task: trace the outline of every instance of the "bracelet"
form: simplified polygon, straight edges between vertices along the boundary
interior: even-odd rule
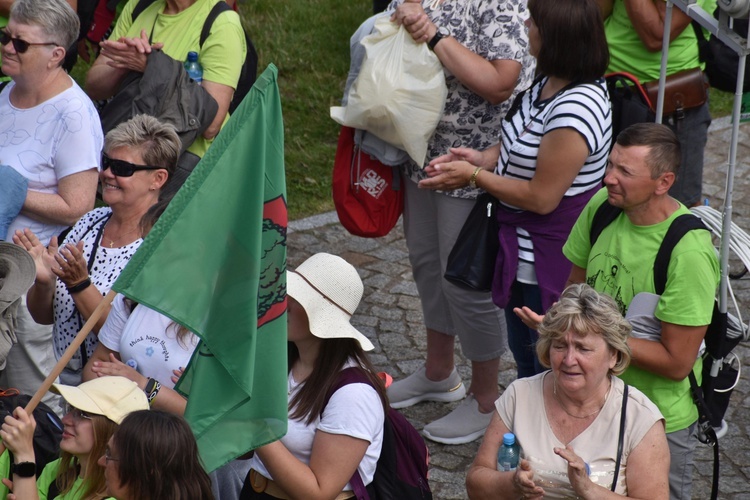
[[[82,281],[74,285],[66,287],[68,292],[72,294],[78,293],[93,285],[89,276]]]
[[[152,378],[149,378],[145,388],[144,387],[144,392],[146,395],[150,407],[153,401],[156,397],[158,393],[161,388],[161,384],[156,380]]]
[[[476,181],[477,179],[478,173],[484,169],[481,167],[476,167],[476,168],[470,178],[469,182],[469,186],[472,188],[476,189],[477,187]]]

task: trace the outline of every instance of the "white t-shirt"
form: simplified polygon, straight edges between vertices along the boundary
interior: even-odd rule
[[[384,421],[385,416],[382,403],[375,389],[370,385],[363,383],[352,383],[342,387],[333,394],[323,412],[322,417],[317,417],[311,425],[306,425],[304,420],[288,419],[288,433],[280,440],[297,459],[309,465],[314,437],[317,429],[328,433],[346,435],[365,440],[370,443],[365,454],[357,469],[365,486],[372,482],[382,446]],[[267,478],[274,479],[257,455],[251,459],[251,467]],[[289,396],[289,402],[302,385],[296,382],[290,372],[288,378]],[[351,484],[347,483],[343,490],[352,490]],[[351,362],[343,368],[357,365]]]
[[[30,190],[46,193],[57,193],[59,179],[77,173],[99,167],[103,141],[103,134],[98,114],[92,102],[71,78],[72,86],[59,94],[32,108],[19,110],[10,103],[9,96],[15,84],[10,82],[0,94],[0,163],[9,165],[27,179]],[[66,226],[42,222],[20,214],[10,225],[7,235],[8,242],[16,230],[30,228],[46,247],[51,237],[61,232]]]
[[[181,342],[177,338],[177,325],[169,318],[143,305],[137,305],[132,311],[122,295],[118,295],[113,301],[111,310],[99,334],[99,340],[105,347],[120,354],[121,360],[135,369],[144,376],[156,379],[165,387],[173,388],[175,384],[171,382],[172,371],[187,365],[198,343],[198,338],[190,331]]]
[[[140,238],[125,246],[117,248],[110,248],[100,245],[96,238],[101,239],[100,232],[112,213],[109,207],[101,207],[88,212],[79,220],[64,239],[64,243],[75,243],[84,240],[83,256],[88,263],[93,252],[94,258],[89,270],[92,283],[102,295],[106,295],[124,267],[143,241]],[[53,339],[56,358],[60,359],[85,322],[77,311],[74,301],[61,280],[57,278],[53,305],[54,309],[54,330]],[[86,356],[91,356],[98,341],[96,336],[92,331],[85,340]],[[69,370],[79,371],[83,366],[80,349],[67,365]]]

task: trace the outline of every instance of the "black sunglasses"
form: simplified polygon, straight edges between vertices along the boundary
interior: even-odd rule
[[[103,171],[111,168],[114,175],[120,177],[131,177],[136,171],[143,170],[152,170],[165,169],[165,167],[148,166],[138,165],[122,160],[110,158],[110,157],[103,153],[102,156],[102,169]]]
[[[4,31],[0,31],[0,43],[4,46],[11,42],[12,42],[14,48],[17,53],[22,54],[26,52],[30,46],[59,46],[59,43],[52,42],[36,43],[28,42],[22,39],[13,37]]]

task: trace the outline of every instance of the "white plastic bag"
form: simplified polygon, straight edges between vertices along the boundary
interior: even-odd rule
[[[404,27],[391,22],[387,16],[376,20],[373,33],[361,40],[366,53],[358,76],[350,90],[346,107],[331,107],[330,115],[339,124],[368,131],[390,144],[407,152],[418,165],[423,166],[427,150],[427,144],[441,118],[447,93],[442,64],[425,43],[416,43]]]

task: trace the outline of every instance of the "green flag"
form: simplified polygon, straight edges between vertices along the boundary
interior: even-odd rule
[[[286,237],[287,220],[284,166],[283,125],[276,67],[270,64],[255,84],[112,287],[116,291],[169,317],[197,334],[202,339],[177,387],[188,399],[185,416],[194,431],[205,467],[210,471],[254,448],[278,439],[287,432]]]

